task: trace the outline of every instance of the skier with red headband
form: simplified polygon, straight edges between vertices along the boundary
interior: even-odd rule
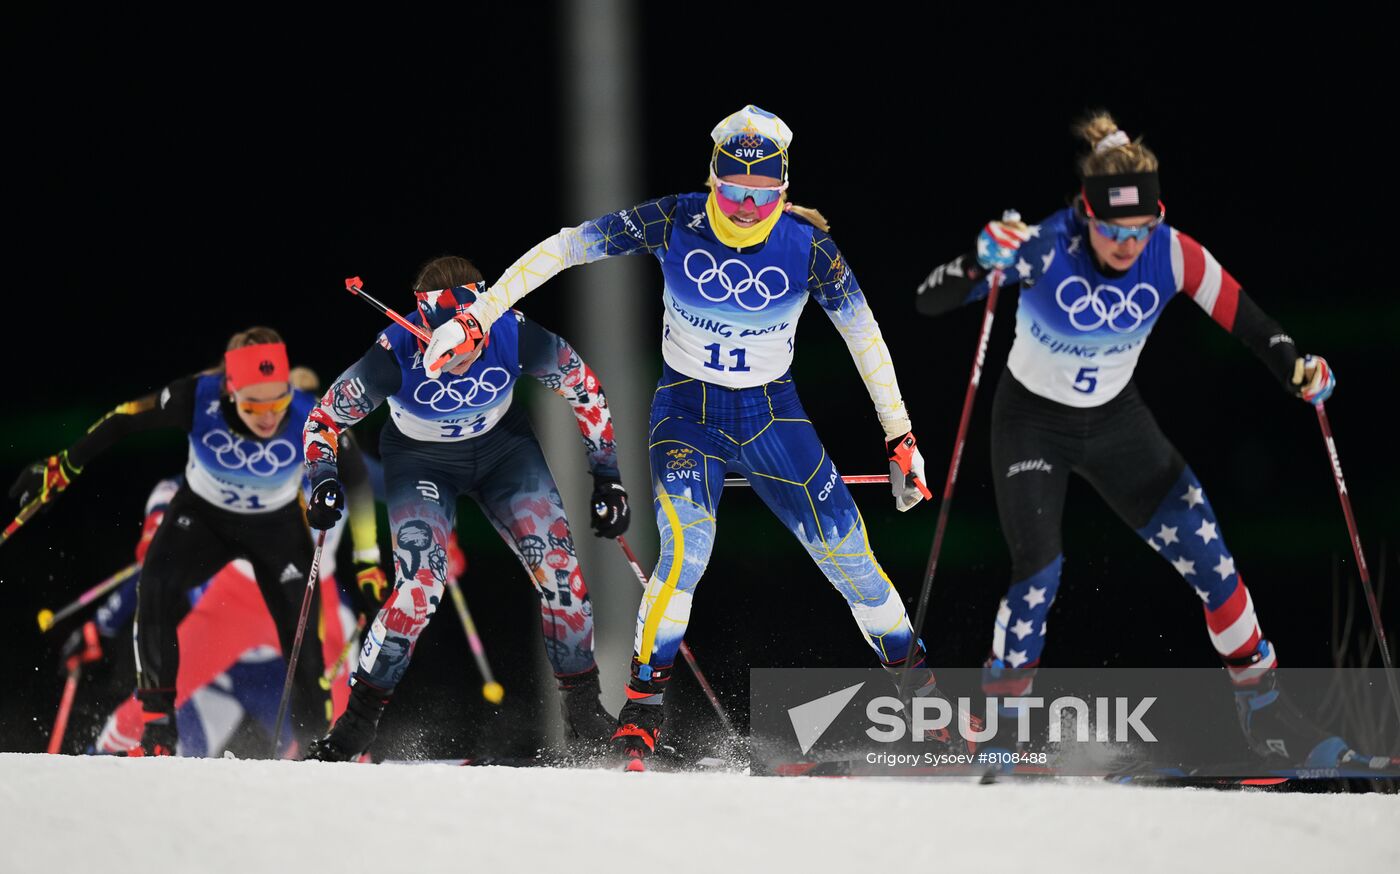
[[[270,739],[285,673],[276,630],[246,563],[239,560],[223,567],[209,581],[189,591],[191,610],[179,624],[181,659],[177,685],[176,711],[180,756],[219,756],[244,721],[255,721]],[[380,567],[371,461],[362,451],[344,451],[348,444],[342,444],[348,517],[328,531],[319,568],[322,586],[336,597],[323,597],[320,619],[323,658],[338,669],[328,678],[334,716],[343,711],[349,692],[348,685],[334,681],[354,668],[354,653],[347,650],[353,635],[356,608],[342,582],[349,578],[338,569],[352,566],[365,601],[377,609],[387,582]],[[93,640],[115,641],[135,615],[139,572],[105,599],[89,622],[73,631],[63,647],[64,660]],[[139,745],[143,725],[141,701],[134,694],[110,714],[89,752],[126,755]],[[160,480],[148,499],[142,533],[134,554],[138,565],[142,563],[183,477]],[[312,394],[320,389],[319,377],[306,367],[293,367],[289,375],[292,386]],[[281,745],[291,743],[284,731]]]
[[[178,625],[181,659],[177,680],[176,719],[179,737],[178,755],[189,757],[218,757],[244,721],[255,722],[270,741],[285,673],[278,634],[246,564],[239,560],[220,569],[211,579],[189,591],[190,611]],[[355,613],[347,596],[329,596],[340,592],[334,558],[337,546],[328,535],[320,569],[323,589],[322,613],[309,621],[320,623],[322,656],[342,677],[348,661],[353,668],[353,653],[345,651],[355,627]],[[135,615],[139,573],[104,600],[91,620],[72,632],[64,647],[65,657],[86,642],[90,633],[112,648]],[[130,755],[139,745],[143,726],[141,701],[134,693],[109,715],[88,752]],[[181,481],[177,477],[160,481],[148,500],[146,526],[136,555],[139,563]],[[335,714],[343,709],[349,692],[343,683],[331,683],[330,692]],[[291,741],[283,731],[282,748]],[[373,513],[372,495],[367,512]],[[352,516],[357,514],[352,498]]]
[[[598,379],[566,341],[515,312],[500,321],[477,354],[462,357],[441,374],[428,374],[421,341],[401,325],[390,325],[358,361],[336,379],[304,424],[305,458],[312,491],[308,517],[315,528],[332,525],[343,503],[339,454],[347,430],[387,401],[391,417],[381,432],[380,446],[396,563],[394,589],[366,632],[347,707],[328,735],[312,744],[306,758],[341,762],[361,755],[375,739],[378,721],[409,664],[416,642],[440,603],[449,573],[449,552],[459,495],[471,496],[521,562],[538,596],[546,653],[557,680],[570,751],[585,756],[607,744],[614,718],[603,709],[593,645],[593,610],[559,492],[524,409],[513,403],[516,379],[526,373],[569,401],[583,439],[594,484],[592,525],[596,535],[610,538],[625,533],[631,515],[617,467],[611,414]],[[430,329],[445,323],[469,306],[484,283],[478,269],[466,258],[445,256],[426,262],[413,283],[418,306],[407,321]]]
[[[1107,114],[1096,114],[1079,127],[1091,150],[1080,160],[1081,190],[1073,204],[1031,227],[1009,216],[984,226],[974,251],[934,270],[918,289],[917,310],[934,316],[987,296],[992,270],[1004,271],[1003,284],[1020,286],[1014,342],[993,402],[991,454],[1000,522],[1013,558],[1013,582],[998,609],[983,683],[988,694],[1028,694],[1046,641],[1046,620],[1061,581],[1061,515],[1070,472],[1083,476],[1148,546],[1168,561],[1201,601],[1209,638],[1232,678],[1240,723],[1252,749],[1262,756],[1321,766],[1335,764],[1350,751],[1340,738],[1330,737],[1301,716],[1277,690],[1276,651],[1264,635],[1251,598],[1199,480],[1157,424],[1131,377],[1157,318],[1172,299],[1183,294],[1254,352],[1289,393],[1316,405],[1330,396],[1337,381],[1323,357],[1299,354],[1293,339],[1251,299],[1205,247],[1166,223],[1156,156],[1139,140],[1130,139]],[[1014,710],[999,719],[999,728],[1014,727]]]
[[[443,353],[470,353],[508,308],[563,269],[621,255],[648,254],[658,259],[663,275],[662,375],[652,406],[649,447],[661,554],[639,610],[631,675],[615,741],[633,771],[653,752],[663,720],[663,695],[689,619],[693,595],[711,555],[725,471],[741,472],[847,602],[860,629],[883,666],[901,669],[915,641],[903,602],[871,550],[859,510],[803,409],[790,374],[797,322],[809,298],[815,300],[837,328],[855,361],[884,435],[896,508],[905,512],[930,494],[923,482],[923,466],[887,347],[864,293],[818,212],[788,203],[790,128],[778,117],[750,104],[713,128],[709,191],[654,199],[560,231],[528,251],[464,313],[436,329],[425,360],[436,362]],[[924,670],[919,694],[933,692],[931,678]],[[914,648],[913,668],[923,665],[922,645]]]
[[[230,338],[221,369],[175,380],[156,395],[120,405],[88,430],[72,447],[26,468],[9,491],[23,506],[40,497],[44,506],[58,497],[97,456],[129,434],[161,428],[180,428],[188,434],[189,450],[183,484],[176,491],[146,553],[137,592],[137,695],[144,711],[140,751],[150,755],[174,755],[177,739],[175,713],[180,657],[177,628],[190,609],[187,593],[235,559],[249,560],[283,652],[290,652],[312,559],[313,544],[302,507],[302,447],[299,428],[315,405],[315,397],[290,386],[286,346],[272,328],[255,327]],[[319,685],[325,666],[314,620],[298,661],[290,712],[293,736],[303,746],[324,731],[330,719],[330,695]],[[318,594],[312,616],[321,611]]]

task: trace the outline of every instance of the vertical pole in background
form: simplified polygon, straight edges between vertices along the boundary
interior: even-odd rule
[[[637,39],[639,4],[632,0],[564,4],[560,31],[561,160],[565,161],[565,194],[560,213],[549,219],[537,236],[634,204],[646,196],[639,162],[643,157]],[[659,328],[653,316],[659,297],[652,259],[628,256],[568,271],[550,283],[566,287],[567,320],[549,326],[567,338],[598,375],[606,391],[614,421],[621,471],[634,510],[629,536],[643,558],[656,554],[656,532],[652,523],[650,475],[645,439],[650,399],[658,375],[653,365]],[[552,393],[540,392],[534,415],[544,449],[559,483],[573,528],[577,554],[593,600],[597,654],[605,706],[615,714],[623,702],[640,593],[616,546],[594,537],[589,527],[591,487],[577,430],[568,406]],[[544,708],[560,727],[556,706]]]

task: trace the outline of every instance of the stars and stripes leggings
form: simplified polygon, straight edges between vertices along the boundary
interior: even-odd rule
[[[1210,639],[1238,685],[1254,684],[1276,662],[1272,648],[1262,637],[1250,597],[1221,534],[1213,511],[1194,473],[1162,431],[1131,381],[1117,397],[1096,408],[1074,408],[1040,397],[1024,387],[1007,370],[1000,380],[993,405],[991,454],[994,485],[1001,526],[1011,552],[1013,582],[998,608],[985,684],[989,693],[1019,694],[1029,687],[1031,673],[1024,670],[1038,665],[1045,642],[1047,616],[1059,586],[1062,561],[1061,524],[1065,494],[1071,471],[1080,475],[1096,489],[1113,511],[1170,564],[1202,601]]]

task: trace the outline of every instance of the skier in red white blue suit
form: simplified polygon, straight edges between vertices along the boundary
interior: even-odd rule
[[[1020,287],[1014,342],[993,402],[991,450],[994,484],[1001,525],[1012,555],[1013,581],[998,609],[983,685],[989,694],[1018,695],[1028,692],[1045,643],[1047,616],[1059,587],[1063,557],[1060,537],[1064,496],[1071,471],[1088,480],[1116,513],[1177,571],[1201,601],[1210,640],[1232,677],[1242,729],[1257,754],[1331,765],[1347,752],[1345,743],[1312,726],[1279,695],[1274,645],[1264,636],[1252,600],[1198,478],[1158,426],[1131,377],[1157,318],[1175,296],[1185,296],[1252,350],[1291,394],[1318,405],[1332,393],[1337,380],[1323,357],[1299,354],[1293,339],[1252,300],[1206,248],[1166,223],[1155,155],[1140,141],[1131,140],[1106,113],[1084,121],[1080,131],[1091,147],[1079,166],[1083,186],[1071,206],[1030,227],[1009,216],[989,223],[978,236],[976,250],[934,270],[918,289],[917,310],[933,316],[987,296],[991,271],[1002,270],[1004,285]]]

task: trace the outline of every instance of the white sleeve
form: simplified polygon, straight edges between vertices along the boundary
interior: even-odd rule
[[[565,269],[589,262],[583,232],[584,226],[563,229],[533,247],[508,267],[497,281],[472,305],[471,309],[485,331],[525,296]]]

